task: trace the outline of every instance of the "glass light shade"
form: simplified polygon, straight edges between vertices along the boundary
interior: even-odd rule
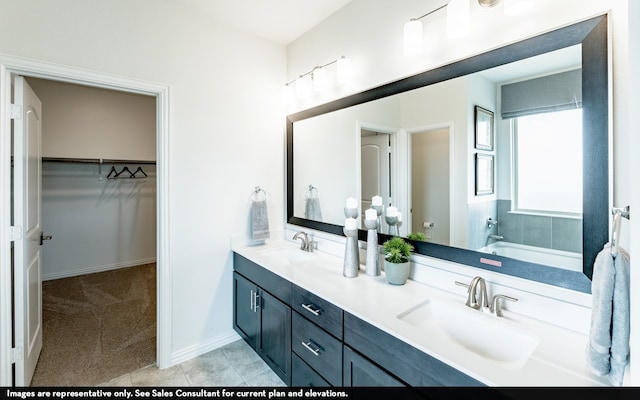
[[[352,78],[352,71],[351,62],[349,58],[343,56],[337,60],[337,79],[338,83],[342,85],[350,83]]]
[[[532,0],[505,0],[504,9],[504,14],[510,16],[514,16],[519,15],[527,11],[533,4]]]
[[[321,67],[316,67],[313,71],[313,81],[314,89],[319,92],[326,91],[328,83],[327,73],[325,69]]]
[[[290,84],[285,84],[282,95],[283,97],[283,103],[286,105],[292,104],[294,99],[293,89]]]
[[[311,89],[311,79],[309,75],[305,75],[298,78],[295,83],[296,87],[296,94],[297,98],[302,99],[309,97]]]
[[[415,55],[421,53],[423,45],[423,26],[421,21],[413,19],[404,24],[403,50],[405,55]]]
[[[471,19],[470,14],[470,0],[451,0],[446,7],[447,25],[447,36],[451,38],[460,37],[465,35],[469,32]]]

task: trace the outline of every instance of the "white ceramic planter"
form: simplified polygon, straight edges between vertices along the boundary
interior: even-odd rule
[[[389,284],[396,285],[404,285],[409,276],[410,270],[410,262],[400,263],[392,263],[386,260],[384,261],[385,275],[387,280]]]

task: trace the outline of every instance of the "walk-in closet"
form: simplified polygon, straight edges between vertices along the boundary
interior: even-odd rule
[[[36,78],[26,80],[42,103],[42,294],[43,346],[31,384],[35,386],[92,386],[156,362],[156,97],[139,94]]]

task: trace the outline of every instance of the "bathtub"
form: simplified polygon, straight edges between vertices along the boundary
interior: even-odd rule
[[[548,265],[573,271],[582,272],[583,267],[582,258],[583,254],[519,244],[501,241],[497,241],[488,245],[478,250],[478,251],[517,259],[529,262]]]

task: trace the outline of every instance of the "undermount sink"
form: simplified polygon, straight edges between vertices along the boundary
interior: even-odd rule
[[[517,369],[523,366],[538,345],[539,339],[523,330],[516,327],[497,317],[467,307],[463,304],[459,305],[427,300],[398,315],[397,318],[410,324],[445,336],[458,345],[484,358],[503,363],[510,368]]]
[[[283,248],[272,248],[257,252],[269,262],[274,264],[283,265],[287,265],[305,261],[311,258],[312,253],[307,252],[297,248],[281,247]]]

